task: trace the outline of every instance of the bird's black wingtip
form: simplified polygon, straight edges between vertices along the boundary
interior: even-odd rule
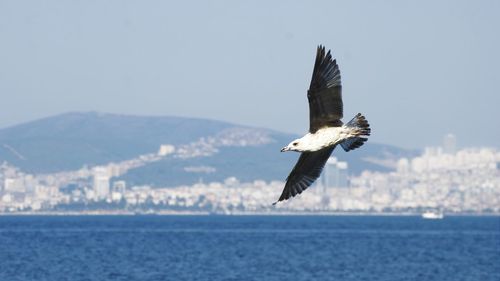
[[[317,49],[318,54],[321,54],[321,57],[326,57],[330,55],[331,57],[331,50],[328,50],[327,52],[325,45],[319,44],[317,48]]]

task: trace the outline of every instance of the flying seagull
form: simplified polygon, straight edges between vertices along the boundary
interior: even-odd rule
[[[343,106],[341,92],[341,78],[339,68],[335,60],[333,60],[330,51],[325,54],[325,46],[318,46],[310,87],[307,93],[309,103],[310,123],[309,132],[301,138],[295,140],[281,149],[281,152],[290,151],[302,152],[299,159],[287,178],[284,189],[279,199],[273,204],[293,197],[308,188],[319,176],[332,152],[339,143],[346,152],[355,149],[363,145],[370,133],[370,127],[365,117],[359,113],[345,125],[341,120],[343,116]]]

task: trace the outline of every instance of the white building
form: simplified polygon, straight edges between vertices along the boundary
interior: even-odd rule
[[[4,181],[4,191],[7,192],[25,192],[25,190],[24,183],[22,178],[6,178]]]
[[[322,186],[326,188],[339,187],[348,187],[348,166],[347,162],[338,161],[336,157],[330,157],[325,165],[320,181]]]
[[[123,181],[117,181],[113,182],[111,196],[111,200],[115,202],[121,201],[124,196],[126,192],[126,182],[122,180]]]
[[[443,152],[447,154],[455,154],[456,152],[456,137],[452,134],[447,134],[443,139]]]
[[[397,172],[401,174],[408,174],[410,170],[410,163],[408,159],[406,158],[400,158],[397,164]]]
[[[110,178],[109,176],[108,169],[105,167],[95,167],[93,170],[93,187],[95,194],[97,200],[103,200],[108,198],[110,194],[110,181],[109,183]]]
[[[174,152],[175,151],[175,147],[172,145],[164,144],[162,145],[161,145],[158,152],[158,156],[165,156]]]

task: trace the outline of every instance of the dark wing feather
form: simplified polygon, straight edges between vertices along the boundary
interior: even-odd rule
[[[310,127],[309,132],[314,133],[319,129],[326,126],[342,126],[341,118],[343,117],[343,107],[341,91],[341,80],[340,71],[336,61],[332,59],[330,51],[325,54],[325,49],[321,44],[318,48],[310,86],[307,96],[308,96],[310,115]]]
[[[300,156],[296,164],[289,175],[283,191],[278,201],[273,204],[275,204],[280,201],[286,200],[300,193],[306,189],[320,176],[325,164],[335,147],[335,146],[312,152],[303,152]]]

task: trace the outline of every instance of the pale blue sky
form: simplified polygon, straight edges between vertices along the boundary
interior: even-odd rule
[[[373,127],[371,141],[413,148],[440,144],[443,135],[449,132],[456,134],[460,146],[482,145],[497,146],[500,142],[499,82],[500,48],[500,1],[203,1],[0,1],[0,128],[63,112],[96,110],[105,112],[146,115],[170,115],[208,118],[302,134],[308,129],[308,108],[306,94],[312,70],[316,46],[323,43],[334,52],[342,72],[345,118],[349,119],[358,112],[364,113]]]

